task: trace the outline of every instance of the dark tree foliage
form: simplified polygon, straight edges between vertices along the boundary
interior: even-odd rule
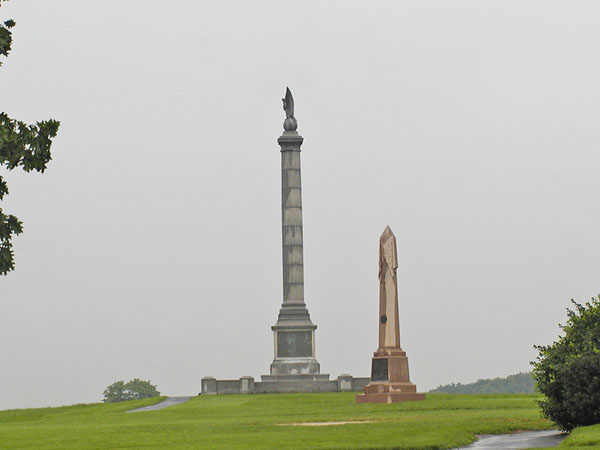
[[[125,392],[125,385],[124,381],[116,381],[105,389],[103,393],[104,399],[103,397],[103,402],[110,403],[119,402],[127,400]]]
[[[534,382],[531,373],[518,373],[505,378],[481,379],[473,383],[464,384],[458,383],[453,383],[446,385],[441,385],[434,389],[429,391],[433,393],[480,394],[503,393],[534,393]]]
[[[564,335],[550,346],[534,346],[540,353],[532,365],[537,389],[547,397],[540,404],[543,414],[558,425],[562,430],[569,431],[578,426],[590,425],[600,423],[600,296],[582,305],[572,301],[574,309],[567,309],[568,320],[565,326],[561,325]]]
[[[152,385],[150,381],[144,381],[136,378],[126,383],[123,381],[118,381],[108,386],[103,393],[104,398],[102,402],[111,403],[155,397],[160,395],[160,392],[157,390],[155,385]]]
[[[59,127],[59,122],[55,120],[38,121],[35,125],[29,125],[11,118],[3,111],[0,115],[0,165],[12,170],[19,167],[28,172],[33,171],[44,172],[48,163],[51,159],[50,149],[52,140],[56,135]],[[14,255],[12,249],[12,237],[23,232],[22,223],[16,216],[5,214],[0,207],[0,274],[5,275],[14,268]],[[0,55],[5,57],[10,53],[12,42],[12,29],[15,25],[14,20],[8,20],[0,24]],[[8,186],[0,175],[0,201],[9,193]]]

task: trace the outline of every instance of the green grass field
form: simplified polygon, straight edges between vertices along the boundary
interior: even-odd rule
[[[541,418],[536,402],[537,395],[480,395],[428,394],[426,402],[391,404],[355,404],[355,392],[322,394],[234,395],[196,397],[186,403],[162,410],[150,412],[125,413],[130,409],[155,403],[160,399],[153,399],[113,404],[97,404],[52,408],[0,411],[0,449],[163,449],[167,448],[182,449],[218,448],[227,449],[326,449],[336,448],[387,449],[442,449],[466,445],[472,442],[477,434],[507,433],[519,430],[552,429],[552,424]],[[600,447],[600,428],[588,427],[575,431],[562,446],[570,449],[581,448],[588,450]],[[372,423],[311,427],[286,425],[301,422],[329,422],[334,421],[372,421]]]
[[[558,449],[571,450],[600,450],[600,424],[591,426],[577,428],[562,442]]]

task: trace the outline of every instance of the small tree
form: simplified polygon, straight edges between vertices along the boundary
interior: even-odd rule
[[[572,301],[575,310],[567,309],[568,319],[566,325],[560,325],[565,335],[549,346],[534,346],[539,352],[536,361],[532,362],[534,379],[536,380],[536,388],[547,397],[539,403],[545,416],[556,423],[562,430],[569,431],[578,426],[600,423],[600,295],[584,305]]]
[[[145,381],[135,378],[127,383],[125,386],[126,391],[127,391],[132,399],[139,399],[150,398],[155,397],[160,395],[160,392],[156,388],[156,386],[151,384],[150,381]]]
[[[108,386],[105,390],[103,394],[104,397],[103,402],[110,403],[119,402],[128,400],[125,390],[125,385],[124,381],[116,381],[116,382]]]
[[[136,378],[126,383],[123,381],[117,381],[106,388],[103,394],[104,397],[103,402],[110,403],[141,399],[155,397],[160,395],[160,392],[149,381],[144,381]]]

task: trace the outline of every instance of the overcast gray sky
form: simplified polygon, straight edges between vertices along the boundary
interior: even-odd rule
[[[389,223],[398,240],[401,342],[409,357],[412,381],[423,391],[450,382],[467,382],[529,370],[534,345],[554,341],[571,297],[582,302],[599,293],[600,245],[600,138],[600,3],[592,1],[528,1],[252,2],[11,0],[0,8],[1,20],[16,19],[13,51],[0,70],[0,110],[28,123],[51,117],[62,122],[46,174],[1,171],[12,189],[1,208],[23,219],[26,232],[15,239],[16,271],[0,279],[0,409],[100,401],[104,387],[118,379],[150,378],[165,395],[197,394],[202,376],[229,378],[267,374],[273,357],[271,329],[281,304],[280,155],[277,140],[285,117],[280,99],[289,85],[294,95],[300,134],[305,138],[302,152],[305,247],[305,298],[315,324],[317,355],[323,373],[369,376],[372,352],[377,348],[378,287],[377,266],[379,235]]]

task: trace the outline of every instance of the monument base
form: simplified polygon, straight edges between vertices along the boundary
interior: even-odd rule
[[[291,358],[289,359],[275,359],[270,366],[270,371],[271,375],[291,376],[300,375],[318,375],[320,372],[320,365],[315,358]],[[328,374],[326,378],[329,378]]]
[[[330,380],[329,374],[312,374],[276,375],[272,374],[270,375],[261,375],[261,380],[256,389],[257,393],[284,393],[307,392],[334,392],[339,390],[338,382],[335,380]]]
[[[390,403],[408,401],[421,401],[425,400],[425,394],[416,392],[416,385],[410,382],[408,360],[405,352],[400,348],[383,348],[376,351],[372,359],[372,373],[371,377],[372,381],[364,387],[364,394],[356,396],[356,403]]]
[[[370,382],[370,378],[364,377],[358,378],[344,373],[333,380],[329,380],[329,374],[310,374],[306,375],[261,375],[261,381],[256,381],[251,377],[242,377],[237,380],[218,380],[212,377],[204,377],[201,382],[201,395],[229,394],[251,394],[274,393],[319,392],[340,392],[361,391]]]
[[[285,382],[308,381],[328,381],[330,376],[329,374],[300,374],[290,375],[273,374],[269,375],[261,375],[261,382]]]

